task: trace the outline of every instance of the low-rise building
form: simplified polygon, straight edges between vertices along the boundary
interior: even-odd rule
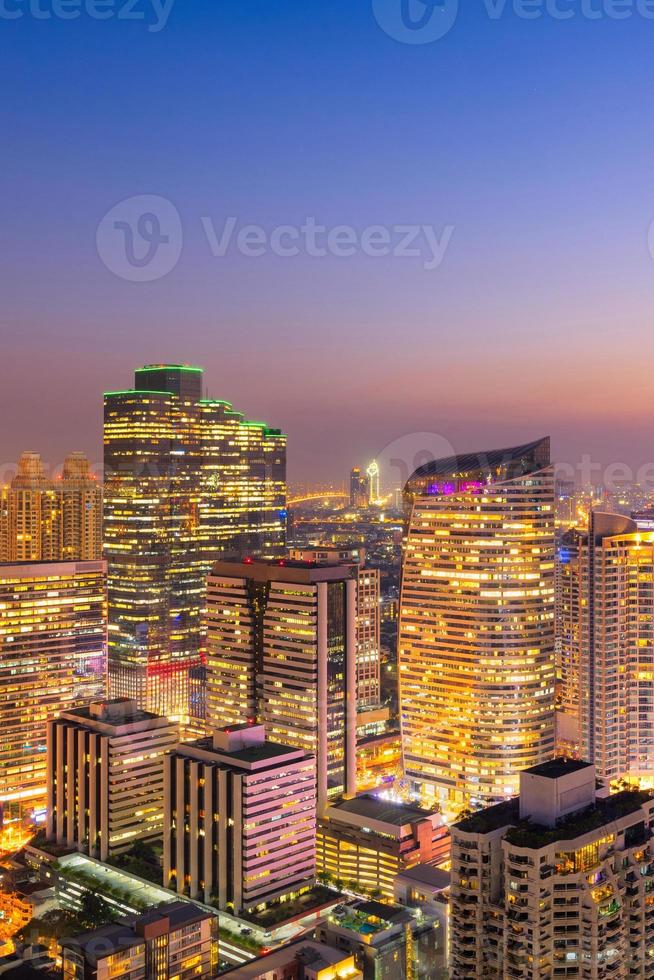
[[[364,980],[399,980],[403,978],[433,980],[440,975],[445,962],[445,949],[438,949],[438,935],[432,919],[420,913],[414,914],[402,907],[367,901],[337,906],[325,921],[321,921],[316,930],[316,938],[335,947],[354,954],[357,967],[362,971]]]
[[[97,702],[61,714],[59,718],[48,723],[47,744],[47,796],[48,800],[47,837],[52,841],[87,853],[104,861],[111,855],[125,851],[136,841],[160,838],[163,832],[163,773],[165,753],[173,748],[178,739],[177,726],[165,718],[139,709],[135,700],[123,698]]]
[[[317,866],[319,875],[358,892],[393,899],[395,877],[403,870],[417,864],[444,862],[449,854],[449,833],[439,814],[418,807],[390,802],[371,795],[363,795],[351,800],[342,801],[328,808],[324,818],[319,820],[317,839]]]
[[[290,898],[315,883],[316,787],[315,759],[304,751],[265,740],[265,726],[244,724],[216,731],[212,737],[177,746],[166,759],[165,778],[164,883],[178,893],[216,903],[221,910],[251,911],[282,897]]]
[[[402,777],[401,735],[399,731],[391,731],[380,734],[362,734],[357,740],[357,790],[362,793],[379,787],[392,785]],[[365,726],[362,725],[358,732]]]
[[[624,791],[611,796],[597,791],[595,768],[586,762],[556,759],[520,773],[520,797],[477,812],[452,827],[451,932],[451,980],[469,980],[473,977],[548,980],[552,978],[654,978],[654,796],[644,791]]]
[[[80,935],[62,940],[63,980],[195,980],[214,976],[218,962],[217,917],[186,902],[175,902],[168,906],[155,909],[134,919],[129,919]]]
[[[354,956],[321,942],[305,939],[291,944],[234,969],[222,974],[227,980],[363,980],[363,975],[356,965]]]

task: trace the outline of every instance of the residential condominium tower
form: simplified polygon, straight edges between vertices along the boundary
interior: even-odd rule
[[[516,795],[520,770],[551,758],[554,749],[554,490],[548,438],[515,448],[437,460],[422,467],[409,479],[404,492],[410,519],[404,545],[399,638],[399,673],[404,762],[407,777],[428,802],[439,802],[450,812]]]
[[[207,678],[208,718],[212,729],[254,720],[264,724],[268,739],[315,755],[317,762],[317,793],[319,813],[331,799],[356,793],[356,623],[357,573],[355,568],[284,560],[276,562],[246,560],[242,562],[218,562],[208,580],[208,633]]]
[[[454,980],[489,978],[501,980],[551,980],[558,977],[591,980],[650,978],[654,975],[654,863],[651,846],[654,829],[654,797],[645,791],[629,790],[612,795],[597,792],[595,768],[583,761],[556,759],[521,773],[520,797],[477,812],[452,827],[450,910],[450,977]]]
[[[593,762],[599,775],[609,779],[644,780],[650,786],[654,777],[654,532],[640,532],[635,522],[624,516],[594,511],[590,514],[588,532],[577,532],[576,547],[569,555],[562,581],[562,607],[574,628],[562,630],[559,669],[563,683],[562,706],[582,757]]]
[[[203,398],[203,370],[186,366],[154,365],[137,370],[134,390],[107,393],[105,397],[105,549],[109,572],[109,659],[111,694],[135,698],[142,708],[182,720],[204,720],[203,671],[204,638],[202,618],[206,594],[206,576],[217,558],[247,554],[276,557],[284,553],[286,516],[285,438],[280,431],[246,419],[226,402]]]
[[[16,475],[10,484],[0,489],[0,562],[68,560],[93,560],[102,558],[102,488],[91,472],[89,461],[83,453],[70,454],[64,462],[61,475],[55,480],[47,476],[40,455],[32,452],[26,452],[20,457]]]
[[[5,821],[31,816],[46,806],[46,725],[50,719],[65,711],[106,695],[106,565],[101,561],[84,562],[28,562],[0,565],[0,812]]]

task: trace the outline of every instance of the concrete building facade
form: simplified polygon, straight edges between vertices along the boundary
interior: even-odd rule
[[[557,759],[522,773],[520,797],[484,810],[452,826],[450,977],[454,980],[470,980],[474,977],[534,980],[557,978],[648,978],[654,976],[654,795],[636,790],[598,796],[594,767],[588,763]]]
[[[47,750],[47,835],[52,841],[84,852],[103,861],[111,856],[125,851],[138,840],[159,839],[163,832],[164,806],[164,756],[178,741],[178,727],[167,719],[141,710],[133,699],[117,699],[99,702],[67,712],[48,723]]]
[[[165,759],[164,884],[179,893],[216,903],[221,910],[250,911],[283,896],[291,896],[313,885],[315,878],[316,791],[314,758],[303,751],[266,741],[264,726],[246,725],[215,731],[212,737],[177,746]]]

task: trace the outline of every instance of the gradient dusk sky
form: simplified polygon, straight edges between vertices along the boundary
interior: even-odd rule
[[[652,430],[654,265],[647,242],[654,211],[654,23],[622,0],[631,17],[584,17],[581,0],[558,0],[574,17],[525,19],[507,2],[500,19],[492,19],[483,0],[464,0],[453,30],[435,43],[403,44],[382,31],[369,0],[178,0],[163,30],[152,32],[142,20],[38,19],[23,0],[24,16],[0,20],[3,133],[0,236],[2,463],[12,463],[23,449],[39,450],[52,464],[78,448],[101,457],[102,391],[131,386],[134,366],[160,360],[204,365],[210,393],[289,433],[289,478],[343,480],[348,469],[409,432],[437,432],[458,451],[522,442],[550,433],[557,459],[577,460],[582,454],[636,466],[654,459]],[[300,226],[308,216],[327,226],[423,225],[455,228],[440,268],[427,271],[421,258],[343,257],[212,255],[201,219],[211,219],[219,232],[229,215],[241,225]],[[110,272],[97,252],[96,231],[104,215],[120,202],[137,195],[159,195],[173,203],[182,220],[183,248],[176,268],[153,282],[130,282]],[[17,9],[22,0],[2,0],[2,11]],[[585,0],[584,8],[602,9],[602,0]]]

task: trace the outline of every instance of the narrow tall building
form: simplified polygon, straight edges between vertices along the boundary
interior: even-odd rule
[[[567,564],[559,573],[562,584],[561,608],[564,612],[560,639],[559,670],[562,681],[562,707],[572,739],[577,743],[581,756],[593,762],[600,776],[610,779],[647,780],[650,785],[654,772],[654,532],[640,532],[635,522],[624,516],[592,511],[587,532],[576,532],[575,547],[565,556]]]
[[[579,666],[581,605],[579,548],[581,535],[578,529],[572,528],[563,534],[557,543],[556,562],[556,647],[556,750],[558,755],[574,757],[578,756],[580,748],[579,717]]]
[[[208,580],[208,644],[207,667],[208,717],[212,729],[254,720],[264,723],[268,739],[313,754],[317,760],[317,792],[319,812],[323,812],[329,800],[356,793],[356,634],[357,574],[355,568],[284,560],[276,562],[246,560],[242,562],[218,562]]]
[[[163,834],[164,806],[164,755],[173,749],[178,740],[178,727],[167,719],[141,710],[133,700],[119,699],[97,702],[66,712],[48,723],[47,750],[47,833],[50,840],[86,853],[103,861],[130,848],[135,842],[161,838]]]
[[[135,389],[105,394],[105,552],[109,565],[110,679],[112,695],[135,698],[142,708],[184,721],[191,718],[204,722],[204,647],[203,616],[206,594],[206,577],[215,559],[244,554],[279,557],[284,553],[286,517],[285,436],[262,423],[248,421],[227,402],[203,398],[203,370],[187,366],[153,365],[136,370]]]
[[[165,802],[164,884],[183,895],[215,902],[221,910],[250,911],[265,903],[293,896],[312,885],[315,877],[316,789],[315,759],[303,751],[267,741],[263,726],[245,724],[214,732],[212,737],[179,746],[165,758]]]
[[[29,818],[46,806],[46,725],[51,718],[87,702],[105,696],[107,619],[106,596],[106,567],[103,561],[87,562],[35,562],[0,565],[0,814],[5,821]]]
[[[102,558],[102,487],[92,475],[88,459],[83,453],[74,453],[66,458],[60,479],[52,479],[46,474],[40,455],[32,452],[26,452],[20,457],[16,475],[9,486],[2,488],[0,495],[0,562],[30,561],[93,560]]]
[[[554,753],[554,487],[548,438],[515,448],[443,459],[427,464],[415,472],[404,488],[409,520],[404,549],[399,638],[399,673],[405,774],[426,802],[439,802],[450,812],[516,795],[520,770],[549,759]]]

